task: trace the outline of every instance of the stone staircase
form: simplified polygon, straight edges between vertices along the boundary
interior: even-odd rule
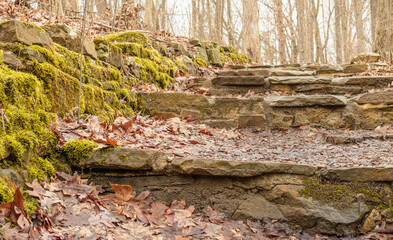
[[[283,129],[308,125],[312,125],[333,128],[373,129],[383,123],[393,123],[393,92],[389,88],[393,81],[393,75],[379,76],[356,76],[356,69],[362,68],[352,64],[351,68],[354,72],[345,71],[343,67],[331,66],[321,67],[317,70],[311,70],[306,67],[293,66],[282,66],[276,67],[256,66],[247,68],[224,70],[217,72],[217,76],[209,78],[195,78],[188,84],[188,88],[196,91],[200,90],[207,91],[212,96],[183,93],[140,93],[141,105],[156,114],[165,118],[191,116],[210,126],[217,127],[250,127],[262,129]]]

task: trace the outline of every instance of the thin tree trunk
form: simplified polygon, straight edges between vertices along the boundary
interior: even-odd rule
[[[335,0],[335,34],[336,54],[336,61],[339,65],[340,64],[343,62],[343,58],[342,41],[341,22],[341,6],[340,1],[342,0]]]
[[[223,20],[224,4],[224,0],[216,0],[216,8],[215,27],[215,41],[219,42],[220,43],[222,42],[223,32]]]
[[[358,54],[364,52],[365,50],[365,37],[363,27],[363,22],[362,13],[363,5],[361,0],[353,0],[354,7],[355,13],[355,24],[356,28],[357,44],[357,52]]]
[[[196,5],[196,1],[194,0],[190,1],[192,2],[192,11],[191,28],[191,37],[195,38],[196,37],[197,27],[197,10],[198,12]]]
[[[322,43],[320,34],[320,30],[318,22],[318,14],[319,12],[320,0],[317,1],[317,6],[316,8],[314,0],[312,0],[312,6],[314,21],[314,26],[316,50],[316,62],[320,63],[325,61],[323,55]]]
[[[234,46],[234,30],[233,26],[232,17],[231,0],[227,0],[227,20],[228,26],[227,31],[228,29],[228,41],[231,46]]]
[[[308,0],[307,7],[307,11],[308,19],[307,23],[308,33],[307,35],[308,39],[307,43],[308,53],[308,62],[314,62],[314,17],[311,1],[315,1],[313,0]]]
[[[153,16],[154,8],[154,4],[153,0],[146,0],[145,5],[145,16],[144,20],[147,27],[151,29],[153,29],[154,25],[153,18],[154,20]]]
[[[344,62],[349,62],[350,58],[350,48],[349,43],[350,43],[349,39],[350,35],[348,33],[348,14],[346,1],[340,1],[341,5],[341,26],[343,41],[344,47],[343,45],[344,53],[344,59],[343,57]]]
[[[305,59],[305,54],[304,56],[305,50],[305,24],[304,5],[304,0],[296,0],[297,20],[298,38],[299,54],[300,52],[299,57],[300,63],[304,63]]]
[[[261,62],[261,49],[259,37],[259,28],[258,21],[259,17],[258,10],[258,5],[257,0],[242,0],[243,6],[243,23],[242,36],[243,42],[243,52],[247,54],[254,62]]]
[[[199,1],[199,5],[198,12],[199,12],[198,19],[198,38],[204,40],[205,38],[204,29],[205,13],[205,0],[197,0]]]
[[[285,47],[286,39],[284,32],[283,12],[283,4],[281,0],[275,0],[275,7],[277,12],[276,21],[276,26],[278,31],[279,53],[279,60],[281,64],[285,64],[287,63]]]
[[[161,25],[161,30],[166,30],[167,26],[167,12],[166,8],[167,2],[166,0],[162,0],[160,8],[161,10],[161,22],[160,27]]]
[[[208,22],[209,35],[209,39],[213,39],[214,35],[213,37],[214,30],[213,32],[212,17],[211,5],[210,0],[207,0],[207,5],[205,13],[206,13]]]
[[[380,1],[374,0],[370,0],[370,4],[371,20],[371,41],[373,45],[375,45],[376,29],[377,16],[378,2]]]

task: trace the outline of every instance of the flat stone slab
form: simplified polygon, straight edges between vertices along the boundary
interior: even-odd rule
[[[387,105],[393,105],[393,92],[376,92],[374,93],[370,93],[364,94],[360,96],[356,99],[356,102],[361,105],[365,104],[380,105],[380,104]]]
[[[275,76],[277,77],[269,77],[268,80],[269,80],[271,84],[282,85],[289,85],[308,84],[330,84],[332,79],[332,77],[322,76],[317,77],[311,76],[293,76],[281,77]]]
[[[301,95],[296,96],[281,96],[271,97],[265,98],[265,102],[268,106],[273,107],[299,107],[320,106],[344,106],[347,104],[347,100],[345,96],[323,95],[307,95],[309,96]]]
[[[271,162],[249,162],[233,161],[209,159],[198,159],[174,158],[168,166],[168,170],[170,173],[198,175],[217,176],[249,177],[257,176],[269,173],[285,173],[309,176],[313,175],[318,169],[318,167],[305,165],[286,164]]]
[[[325,172],[323,174],[326,178],[337,179],[345,181],[350,181],[373,182],[389,182],[393,181],[393,166],[384,168],[368,167],[357,168],[339,169],[329,169]]]
[[[212,81],[213,85],[228,86],[264,86],[265,84],[264,77],[262,76],[221,76],[223,77],[218,77],[213,79]]]
[[[354,77],[350,77],[336,78],[332,79],[332,85],[352,85],[371,86],[388,86],[392,81],[393,83],[393,76],[356,76]]]
[[[82,159],[79,164],[79,167],[84,168],[100,169],[123,170],[153,170],[153,166],[156,166],[157,164],[166,163],[167,154],[163,152],[151,150],[138,149],[123,147],[119,148],[111,149],[103,149],[94,151],[89,157]]]
[[[270,74],[270,70],[268,69],[243,69],[239,70],[226,70],[220,71],[216,74],[221,77],[222,76],[257,76],[268,77]]]
[[[311,76],[315,75],[315,72],[313,71],[300,71],[292,70],[276,69],[272,69],[271,72],[271,76]]]

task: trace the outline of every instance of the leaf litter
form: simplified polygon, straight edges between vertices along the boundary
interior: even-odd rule
[[[331,167],[345,167],[384,166],[393,165],[393,126],[389,125],[380,126],[373,130],[356,130],[340,129],[332,130],[308,126],[284,131],[273,130],[269,131],[244,128],[224,129],[212,128],[204,124],[197,124],[192,117],[188,116],[181,119],[177,117],[166,120],[137,114],[133,117],[117,116],[112,123],[101,122],[97,116],[92,116],[87,120],[78,122],[76,118],[71,116],[65,119],[58,118],[53,130],[58,136],[60,149],[66,142],[76,139],[89,139],[95,141],[102,148],[115,145],[143,149],[152,149],[173,154],[177,156],[193,158],[206,158],[245,161],[271,161],[284,163],[303,164]],[[349,139],[345,144],[338,144],[331,139]]]
[[[254,240],[281,239],[285,240],[304,239],[337,239],[337,238],[310,234],[293,230],[285,223],[277,220],[265,219],[261,221],[237,221],[231,220],[216,207],[206,207],[202,213],[197,213],[193,206],[188,206],[184,200],[175,200],[169,204],[155,201],[147,190],[137,195],[131,186],[111,184],[114,194],[102,194],[102,188],[87,181],[76,174],[72,176],[58,171],[51,178],[50,182],[39,182],[35,180],[27,185],[31,190],[25,192],[38,199],[39,205],[30,221],[23,209],[23,197],[19,189],[16,189],[13,201],[0,205],[0,212],[2,239],[43,239],[47,240],[68,239],[89,239],[93,240],[104,239],[118,240],[143,239],[161,240],[172,239],[181,240],[198,239],[237,240],[246,239]],[[391,239],[390,230],[379,230],[355,239]]]

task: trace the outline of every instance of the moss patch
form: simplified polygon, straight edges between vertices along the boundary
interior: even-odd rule
[[[108,42],[131,42],[140,44],[145,47],[147,47],[150,43],[148,37],[144,34],[139,32],[129,31],[122,31],[124,32],[119,32],[108,35],[102,38],[101,39]]]
[[[325,182],[318,178],[313,178],[311,179],[304,180],[304,188],[299,191],[300,195],[306,197],[310,198],[323,204],[327,204],[335,207],[344,208],[350,206],[351,204],[360,200],[366,202],[370,206],[382,209],[393,208],[393,196],[389,193],[385,192],[380,184],[362,183],[357,182],[345,183],[333,183]]]
[[[68,162],[74,165],[77,165],[80,159],[84,157],[88,157],[98,145],[94,142],[90,140],[80,140],[76,139],[69,142],[65,144],[62,150]]]
[[[0,177],[0,203],[3,203],[8,202],[13,200],[13,196],[14,192],[12,189],[11,185],[8,179],[3,177]]]

